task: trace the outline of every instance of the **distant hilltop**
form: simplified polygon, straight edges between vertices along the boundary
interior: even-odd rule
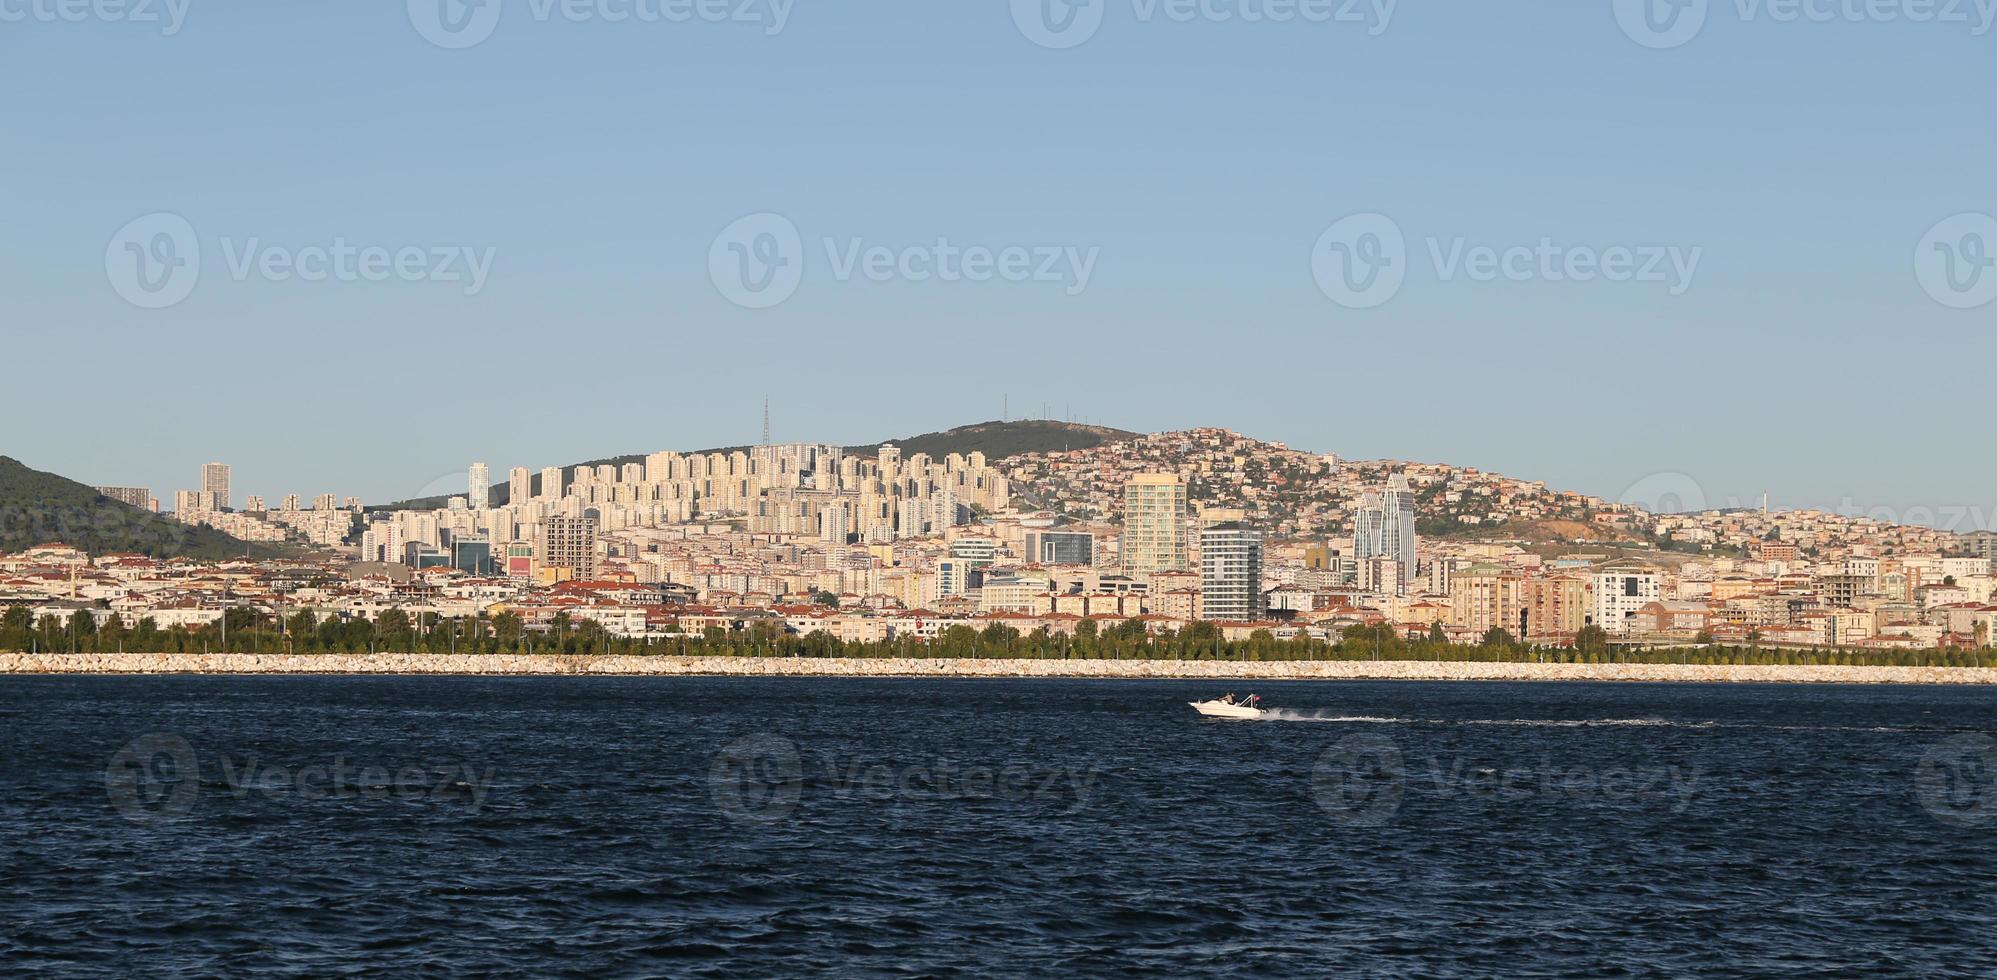
[[[841,447],[849,454],[874,456],[883,445],[896,445],[905,457],[920,453],[939,459],[952,453],[967,454],[979,451],[992,461],[1016,455],[1086,449],[1139,437],[1138,433],[1107,427],[1049,420],[985,421],[955,428],[868,444]],[[371,512],[442,509],[447,506],[450,494],[399,501],[367,509]],[[562,467],[565,482],[573,479],[576,468],[643,463],[646,453],[577,462]],[[510,501],[510,488],[504,481],[492,484],[490,502],[496,507]],[[744,445],[691,451],[697,453],[748,451],[754,447]],[[540,493],[540,473],[537,467],[532,478],[534,492]]]
[[[35,470],[10,457],[0,456],[0,553],[19,552],[45,544],[62,543],[94,555],[128,553],[157,558],[186,558],[218,560],[249,555],[261,557],[272,553],[270,548],[256,548],[214,529],[185,523],[106,497],[93,488],[54,474]]]

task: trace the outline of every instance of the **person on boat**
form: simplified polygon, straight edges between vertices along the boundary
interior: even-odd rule
[[[1230,705],[1235,704],[1235,695],[1233,692],[1229,692],[1220,699],[1222,703]]]
[[[1259,708],[1259,703],[1260,699],[1258,695],[1251,692],[1248,697],[1245,703],[1248,707],[1255,708]]]

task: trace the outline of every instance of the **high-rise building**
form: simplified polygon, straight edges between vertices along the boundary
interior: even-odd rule
[[[546,467],[541,472],[540,496],[546,499],[557,500],[561,499],[564,493],[563,478],[563,470],[559,467]],[[583,472],[582,468],[578,468],[579,475]]]
[[[938,490],[931,497],[930,527],[934,533],[946,533],[947,529],[956,525],[959,518],[959,507],[955,493],[949,490]]]
[[[834,546],[844,546],[847,542],[851,530],[852,518],[850,506],[846,501],[835,501],[824,508],[820,515],[821,525],[821,537],[827,543]]]
[[[205,496],[208,510],[227,510],[231,505],[231,469],[228,464],[212,462],[202,466],[202,476],[201,491]]]
[[[1160,571],[1181,570],[1188,568],[1187,527],[1187,491],[1184,482],[1174,473],[1140,473],[1130,477],[1125,486],[1124,530],[1121,542],[1121,561],[1129,574],[1149,574]]]
[[[900,499],[896,507],[896,537],[901,538],[921,537],[926,533],[928,525],[929,509],[921,500],[909,496]]]
[[[1416,570],[1416,521],[1414,495],[1404,474],[1393,474],[1383,492],[1365,494],[1355,515],[1354,558],[1361,561],[1382,556],[1401,562],[1405,576],[1413,576]]]
[[[190,514],[208,511],[209,496],[206,492],[197,490],[182,490],[176,492],[175,505],[175,514],[184,518]]]
[[[518,506],[531,500],[532,473],[527,467],[514,467],[509,471],[508,482],[508,504]]]
[[[142,509],[150,509],[152,497],[147,488],[102,486],[94,488],[96,492],[108,498]]]
[[[265,503],[264,498],[259,495],[250,495],[246,497],[245,510],[250,513],[263,513],[267,509]]]
[[[483,510],[489,506],[489,494],[490,482],[488,466],[482,462],[476,462],[470,465],[468,477],[468,502],[471,509]]]
[[[542,539],[539,549],[539,567],[545,569],[567,569],[575,579],[586,580],[594,578],[597,570],[596,545],[598,522],[592,517],[555,517],[545,518],[542,527]]]
[[[315,496],[313,506],[314,510],[323,513],[337,509],[337,495],[332,493],[325,493]]]
[[[1262,588],[1263,539],[1260,531],[1245,523],[1228,521],[1205,528],[1201,533],[1201,618],[1211,621],[1242,622],[1260,620],[1266,613],[1266,599]]]

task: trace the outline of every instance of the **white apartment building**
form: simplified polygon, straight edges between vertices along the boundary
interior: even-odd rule
[[[1595,573],[1592,577],[1592,622],[1611,634],[1628,634],[1632,628],[1632,621],[1645,604],[1662,599],[1661,578],[1655,573],[1626,569],[1612,569]]]

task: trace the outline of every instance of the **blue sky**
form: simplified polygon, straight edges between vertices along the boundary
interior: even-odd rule
[[[419,31],[423,5],[188,3],[182,25],[43,15],[55,0],[5,0],[0,75],[14,94],[0,151],[0,231],[9,411],[0,451],[87,482],[144,484],[167,500],[211,458],[232,462],[242,493],[405,497],[478,458],[502,472],[612,454],[754,441],[768,393],[778,439],[864,442],[1033,410],[1150,431],[1211,424],[1342,456],[1459,462],[1614,497],[1656,472],[1687,473],[1708,500],[1899,507],[1997,504],[1997,460],[1982,449],[1997,303],[1956,310],[1930,297],[1916,271],[1924,236],[1951,215],[1997,214],[1994,33],[1968,23],[1778,21],[1769,9],[1715,1],[1689,43],[1655,50],[1626,36],[1611,4],[1398,3],[1389,22],[1244,22],[1239,0],[1180,23],[1144,0],[1104,0],[1094,36],[1066,50],[1034,44],[1006,2],[798,4],[775,34],[769,0],[742,7],[756,22],[603,21],[507,0],[483,42],[446,50]],[[1569,251],[1672,249],[1699,257],[1689,281],[1480,281],[1438,268],[1430,253],[1541,244]],[[1314,246],[1335,221],[1360,212],[1384,214],[1406,238],[1405,282],[1385,303],[1342,306],[1313,279]],[[877,245],[927,262],[938,239],[962,247],[1093,257],[1084,289],[1059,261],[1053,282],[874,279],[839,268]],[[768,309],[738,306],[710,269],[723,228],[769,212],[798,231],[796,290]],[[164,211],[188,222],[202,262],[186,298],[158,310],[132,304],[113,283],[127,223]],[[236,265],[274,251],[277,268],[336,242],[421,253],[422,274],[306,282]],[[430,279],[431,255],[490,255],[481,287]]]

